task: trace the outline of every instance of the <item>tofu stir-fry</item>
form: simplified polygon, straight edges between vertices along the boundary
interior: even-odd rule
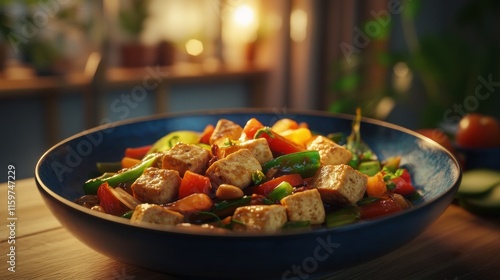
[[[411,206],[411,198],[418,194],[414,188],[409,171],[401,167],[399,157],[381,160],[361,141],[359,133],[360,118],[358,113],[350,135],[335,134],[319,135],[310,130],[307,124],[283,118],[268,128],[253,117],[244,126],[227,119],[221,119],[215,124],[208,125],[203,132],[189,131],[173,131],[149,146],[127,148],[120,163],[103,162],[96,165],[102,175],[88,180],[83,187],[86,195],[78,199],[78,203],[94,210],[129,219],[132,224],[150,223],[159,225],[200,227],[217,230],[228,230],[248,232],[274,232],[295,228],[336,227],[401,211]]]

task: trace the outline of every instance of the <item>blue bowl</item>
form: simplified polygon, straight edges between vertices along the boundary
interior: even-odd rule
[[[37,186],[47,205],[63,226],[82,242],[99,252],[114,259],[175,276],[205,279],[301,279],[317,277],[375,258],[392,251],[414,239],[428,226],[437,219],[452,201],[461,179],[461,168],[456,159],[438,144],[407,129],[379,121],[364,118],[361,125],[361,137],[382,159],[398,155],[402,155],[402,163],[412,172],[414,183],[422,196],[412,209],[381,218],[331,229],[321,228],[317,230],[255,235],[238,233],[227,234],[204,232],[195,232],[179,228],[168,230],[153,227],[130,225],[127,220],[87,209],[72,202],[83,194],[82,185],[95,171],[95,162],[119,160],[125,148],[150,144],[170,131],[186,129],[200,131],[208,124],[214,124],[222,117],[243,125],[253,116],[266,125],[270,125],[279,118],[288,117],[300,122],[307,122],[312,130],[323,133],[338,132],[350,133],[352,116],[330,114],[323,112],[289,111],[283,115],[271,110],[235,110],[163,115],[111,124],[80,133],[54,146],[41,157],[35,171]]]

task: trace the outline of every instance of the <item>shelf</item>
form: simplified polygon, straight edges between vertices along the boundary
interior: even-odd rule
[[[181,64],[171,67],[166,67],[152,66],[137,68],[110,68],[106,74],[106,80],[109,86],[114,87],[136,85],[141,83],[146,79],[152,78],[170,83],[177,83],[190,82],[194,83],[212,81],[221,81],[235,79],[260,78],[267,74],[268,70],[251,67],[234,68],[222,67],[213,71],[205,70],[201,65],[195,64]]]
[[[0,78],[0,98],[23,97],[40,95],[49,92],[60,92],[64,91],[77,90],[90,85],[91,83],[91,78],[82,74],[70,74],[63,76],[42,76],[24,77],[12,79],[4,79]]]
[[[232,68],[224,67],[211,71],[205,70],[201,65],[193,64],[179,64],[179,65],[168,67],[150,66],[138,68],[125,68],[115,67],[107,70],[102,86],[109,88],[113,88],[126,87],[140,85],[146,80],[153,79],[157,82],[176,83],[190,83],[213,82],[243,79],[263,79],[269,72],[265,69],[261,69],[252,67]],[[45,94],[50,91],[56,93],[60,93],[71,90],[80,90],[90,86],[95,82],[93,77],[80,73],[70,73],[72,74],[57,76],[42,76],[24,77],[12,79],[0,78],[0,98],[17,97],[21,97]]]
[[[177,84],[195,83],[200,84],[240,81],[248,84],[248,98],[249,106],[256,107],[264,107],[265,93],[268,70],[254,67],[245,67],[237,68],[221,67],[210,71],[198,64],[179,64],[174,66],[167,67],[151,66],[136,68],[109,68],[103,74],[96,70],[93,76],[82,73],[71,73],[67,75],[51,76],[18,77],[14,79],[0,78],[0,100],[20,98],[41,98],[44,108],[44,123],[46,124],[47,138],[46,142],[50,145],[58,141],[58,128],[52,124],[58,123],[60,119],[57,108],[59,98],[68,94],[82,94],[83,100],[85,129],[97,126],[102,118],[98,109],[103,96],[113,90],[141,86],[152,92],[155,103],[154,113],[160,113],[168,111],[170,85]]]

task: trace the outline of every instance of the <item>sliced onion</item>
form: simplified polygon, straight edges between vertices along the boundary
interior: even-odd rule
[[[137,205],[141,204],[142,202],[137,199],[121,188],[119,187],[115,187],[117,188],[110,188],[114,196],[127,207],[132,210],[134,210],[135,209]]]

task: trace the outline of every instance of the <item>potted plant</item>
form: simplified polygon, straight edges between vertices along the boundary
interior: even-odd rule
[[[153,63],[155,56],[155,50],[150,46],[148,46],[140,42],[140,35],[143,30],[145,21],[148,16],[147,8],[150,1],[132,0],[126,3],[129,4],[122,8],[119,13],[119,23],[122,30],[125,34],[125,42],[122,43],[121,48],[121,54],[122,66],[127,67],[142,67]]]

